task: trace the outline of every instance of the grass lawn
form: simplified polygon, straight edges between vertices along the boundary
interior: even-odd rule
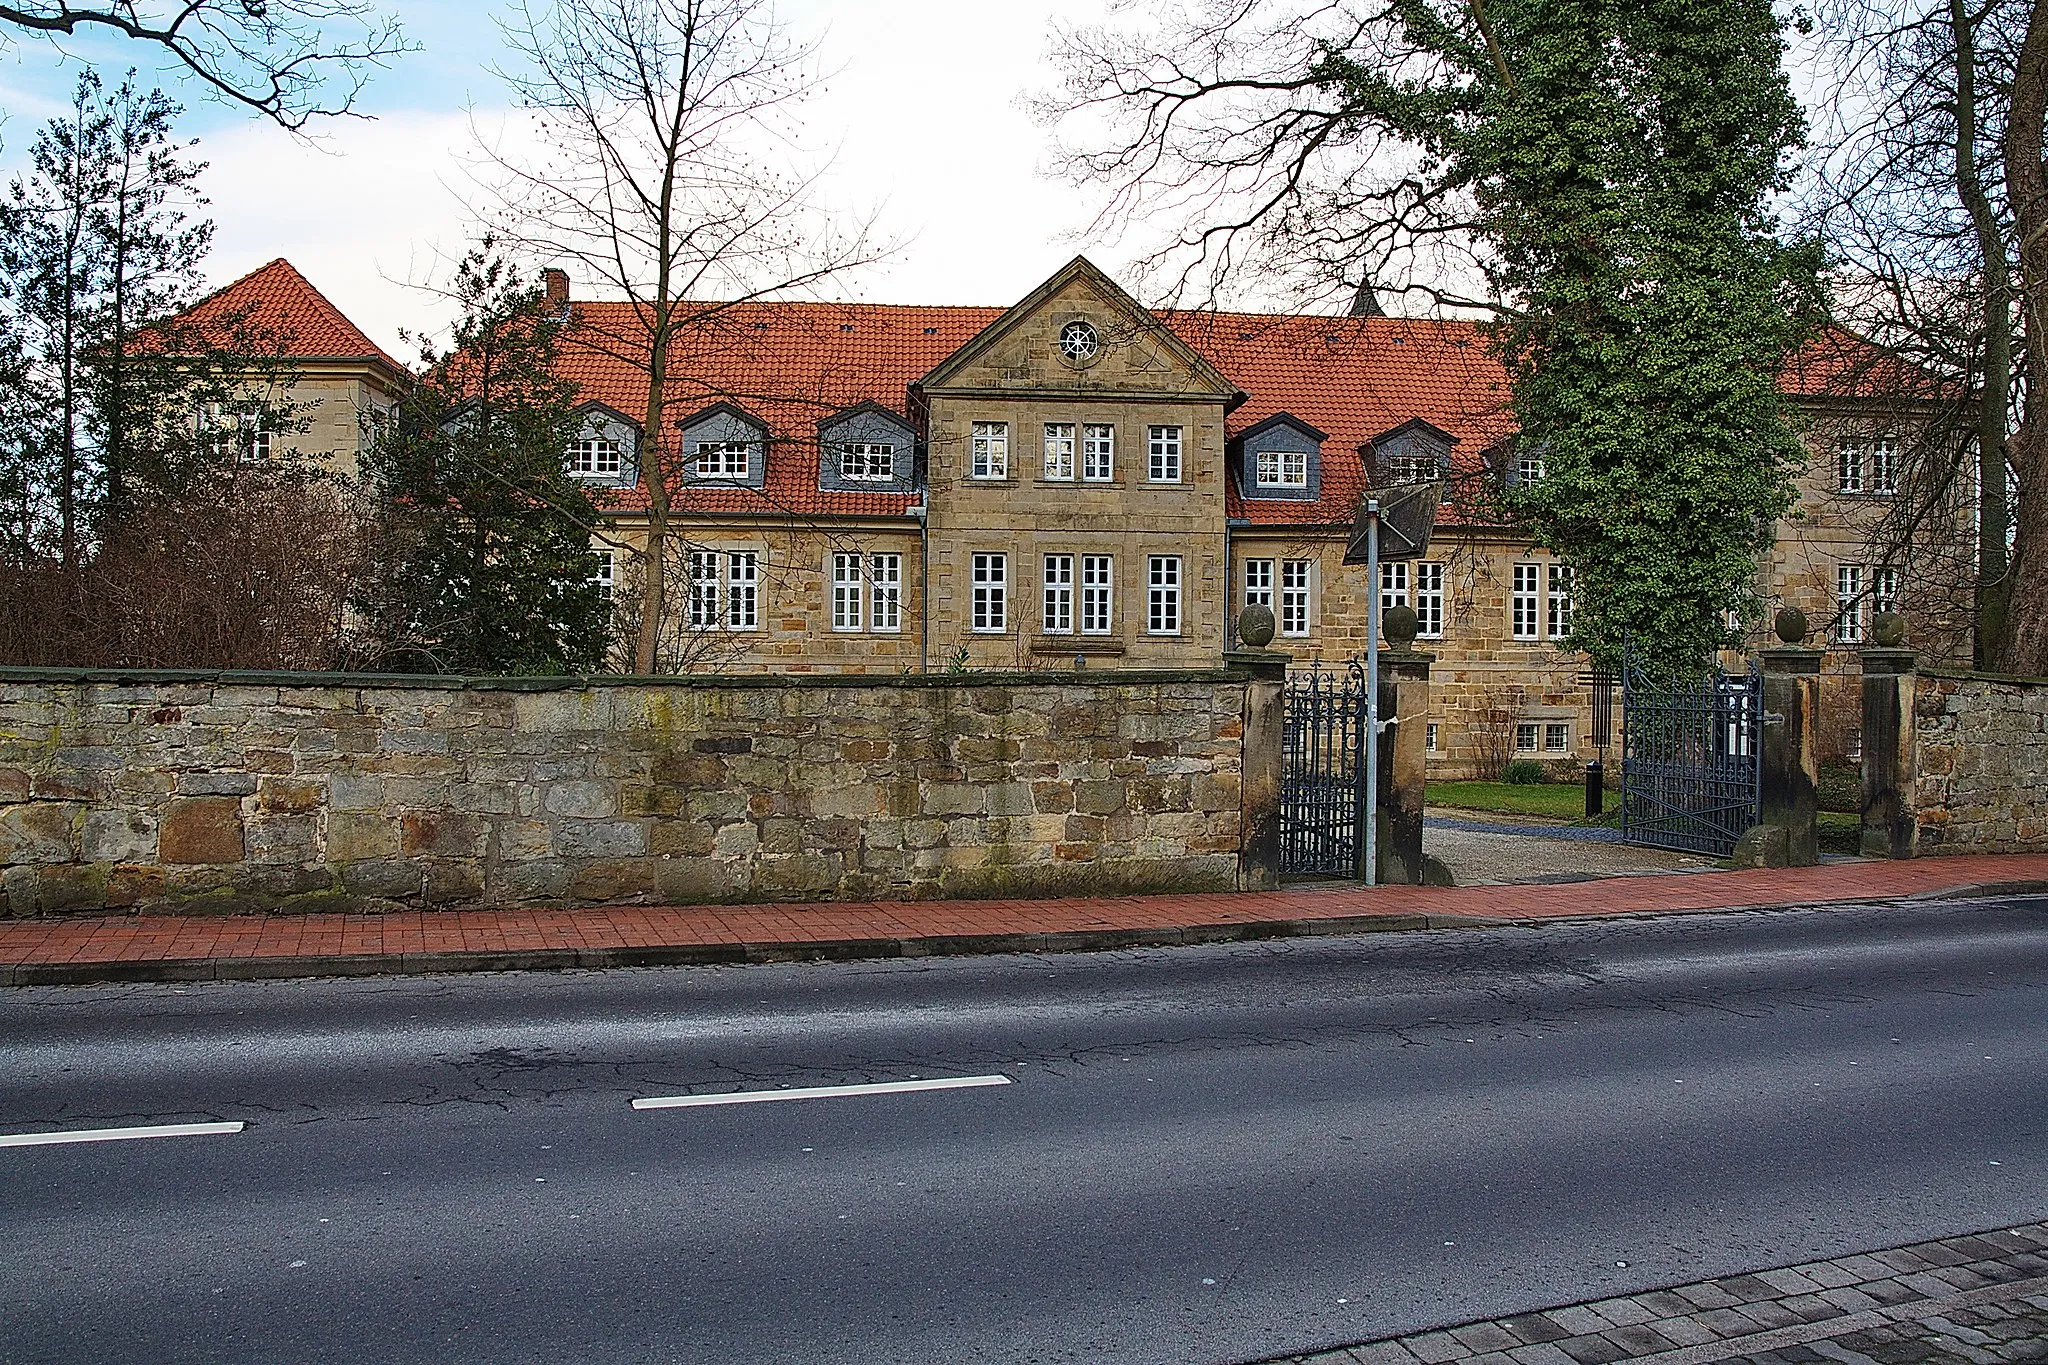
[[[1425,798],[1427,806],[1547,817],[1575,821],[1584,821],[1584,786],[1577,783],[1551,783],[1527,785],[1477,781],[1429,782]],[[1618,793],[1609,792],[1606,804],[1609,819],[1618,809]]]

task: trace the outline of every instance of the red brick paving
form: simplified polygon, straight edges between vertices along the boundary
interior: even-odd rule
[[[450,969],[462,955],[552,954],[554,966],[576,952],[594,964],[634,950],[734,950],[734,957],[788,955],[810,949],[851,956],[944,951],[949,939],[1012,939],[1012,946],[1061,946],[1016,942],[1024,936],[1067,936],[1066,946],[1090,946],[1090,936],[1228,937],[1235,926],[1246,932],[1329,932],[1855,902],[1960,893],[1973,888],[2048,882],[2048,855],[2002,855],[1834,863],[1812,868],[1637,876],[1562,884],[1459,888],[1317,887],[1263,893],[1127,896],[1092,899],[944,901],[690,907],[617,906],[582,910],[429,911],[388,914],[74,918],[0,923],[0,980],[52,979],[46,969],[63,964],[82,980],[93,964],[215,964],[219,975],[235,975],[234,964],[289,959],[309,973],[320,972],[319,959],[391,957],[390,970],[409,970],[399,959],[441,958],[410,969]]]

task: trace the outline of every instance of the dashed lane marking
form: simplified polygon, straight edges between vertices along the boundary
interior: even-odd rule
[[[745,1091],[675,1096],[634,1098],[631,1103],[633,1109],[642,1110],[729,1105],[985,1087],[1011,1084],[1011,1079],[1004,1075],[973,1076],[756,1091]]]
[[[156,1125],[102,1129],[0,1134],[0,1147],[17,1147],[105,1142],[239,1133],[246,1127],[243,1121],[214,1122]]]

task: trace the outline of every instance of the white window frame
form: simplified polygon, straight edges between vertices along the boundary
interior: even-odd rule
[[[1262,605],[1275,612],[1276,623],[1278,618],[1275,593],[1278,575],[1277,560],[1269,558],[1250,558],[1244,561],[1245,578],[1244,593],[1244,604],[1248,607],[1254,605]]]
[[[1571,634],[1575,612],[1575,571],[1569,566],[1552,563],[1547,566],[1546,629],[1549,638],[1560,641]]]
[[[839,448],[839,471],[841,479],[852,482],[893,482],[896,476],[895,469],[896,446],[892,443],[868,442],[843,444]]]
[[[1153,555],[1148,560],[1147,634],[1157,636],[1178,636],[1182,630],[1183,561],[1180,555]]]
[[[1006,480],[1009,476],[1009,424],[1005,422],[973,422],[971,429],[971,457],[969,478],[985,480]]]
[[[1896,438],[1882,437],[1871,442],[1869,465],[1869,492],[1880,495],[1896,495],[1899,469],[1899,446]]]
[[[694,477],[699,480],[712,481],[744,481],[750,477],[752,441],[721,441],[717,442],[696,442],[693,452]]]
[[[616,553],[612,548],[593,550],[597,565],[591,580],[597,588],[601,598],[608,602],[614,600],[616,585]]]
[[[1256,486],[1267,488],[1306,489],[1308,482],[1308,453],[1300,450],[1261,450],[1254,453]]]
[[[1179,426],[1155,426],[1148,427],[1149,482],[1175,484],[1182,482],[1183,456],[1183,428]]]
[[[717,630],[722,619],[720,608],[723,598],[722,554],[714,550],[692,550],[689,555],[690,576],[688,621],[692,629]]]
[[[1082,454],[1081,481],[1099,483],[1115,481],[1115,428],[1113,424],[1092,423],[1082,425]]]
[[[1114,560],[1110,555],[1082,555],[1080,561],[1080,630],[1083,635],[1109,635],[1113,629],[1114,607]]]
[[[1510,611],[1511,615],[1511,639],[1518,641],[1535,641],[1541,638],[1540,594],[1541,590],[1540,565],[1533,563],[1515,563],[1512,568]]]
[[[1283,560],[1280,567],[1279,602],[1278,616],[1279,634],[1289,638],[1305,638],[1311,631],[1314,560]]]
[[[1534,721],[1518,721],[1516,725],[1515,752],[1523,754],[1538,753],[1541,740],[1541,723]]]
[[[1042,604],[1041,627],[1043,633],[1050,635],[1068,635],[1075,632],[1075,556],[1070,553],[1055,553],[1042,556]]]
[[[601,437],[586,437],[571,444],[568,459],[568,472],[572,477],[590,479],[611,479],[621,477],[624,470],[623,451],[617,442]]]
[[[900,633],[902,626],[902,555],[898,553],[876,553],[869,556],[870,602],[870,628],[877,633]]]
[[[1865,582],[1863,565],[1838,565],[1836,590],[1837,610],[1835,633],[1837,643],[1858,645],[1864,638],[1864,590]]]
[[[1071,482],[1075,480],[1076,426],[1072,423],[1049,423],[1044,423],[1043,478],[1048,481]]]
[[[1898,612],[1900,597],[1900,570],[1895,566],[1884,566],[1876,569],[1872,577],[1871,600],[1873,613]]]
[[[1385,561],[1381,563],[1380,609],[1383,614],[1394,606],[1409,605],[1409,565],[1404,561]]]
[[[1389,461],[1388,478],[1390,484],[1420,483],[1434,481],[1441,472],[1441,464],[1438,457],[1428,454],[1403,454]]]
[[[274,433],[263,423],[261,414],[246,414],[242,419],[242,429],[247,438],[248,454],[252,460],[267,461],[271,459],[274,448]]]
[[[1547,476],[1545,454],[1541,451],[1517,452],[1516,459],[1516,470],[1517,482],[1521,484],[1541,483]]]
[[[830,555],[830,629],[836,633],[859,632],[865,620],[864,556],[858,552],[836,551]]]
[[[760,565],[758,552],[749,549],[726,552],[726,628],[733,631],[751,631],[759,628],[759,611]]]
[[[1443,633],[1445,610],[1445,564],[1437,561],[1421,561],[1416,564],[1416,577],[1413,603],[1418,615],[1418,636],[1422,638],[1440,638]]]
[[[1550,754],[1569,754],[1571,750],[1571,726],[1569,721],[1544,721],[1543,726],[1543,752]]]
[[[1838,443],[1836,457],[1837,493],[1859,494],[1864,491],[1864,450],[1861,443],[1847,440]]]
[[[1425,722],[1425,751],[1431,753],[1439,752],[1439,740],[1440,734],[1438,722]]]
[[[1000,552],[978,552],[971,555],[971,606],[970,629],[973,633],[998,634],[1007,633],[1007,554]]]

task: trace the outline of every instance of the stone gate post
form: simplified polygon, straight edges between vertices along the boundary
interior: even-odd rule
[[[1382,884],[1440,884],[1444,877],[1429,877],[1422,848],[1426,771],[1426,729],[1429,712],[1430,670],[1436,656],[1412,649],[1418,623],[1411,607],[1399,606],[1387,610],[1382,621],[1379,710],[1382,717],[1397,721],[1382,733],[1378,754],[1378,881]]]
[[[1242,716],[1240,853],[1238,883],[1241,890],[1276,890],[1280,884],[1281,854],[1281,801],[1284,764],[1284,681],[1289,655],[1256,648],[1226,652],[1225,661],[1248,675]],[[1271,628],[1268,624],[1259,643],[1271,640]]]
[[[1916,746],[1914,704],[1916,655],[1904,645],[1904,622],[1896,613],[1881,613],[1873,623],[1873,644],[1862,649],[1861,831],[1859,848],[1865,856],[1899,858],[1915,856],[1916,816],[1912,796]]]
[[[1761,752],[1759,824],[1783,831],[1786,866],[1811,866],[1818,862],[1817,815],[1818,762],[1816,742],[1819,672],[1824,651],[1788,644],[1761,650],[1764,719]],[[1804,617],[1800,617],[1794,640],[1804,633]],[[1780,623],[1780,638],[1786,638],[1790,623]]]

